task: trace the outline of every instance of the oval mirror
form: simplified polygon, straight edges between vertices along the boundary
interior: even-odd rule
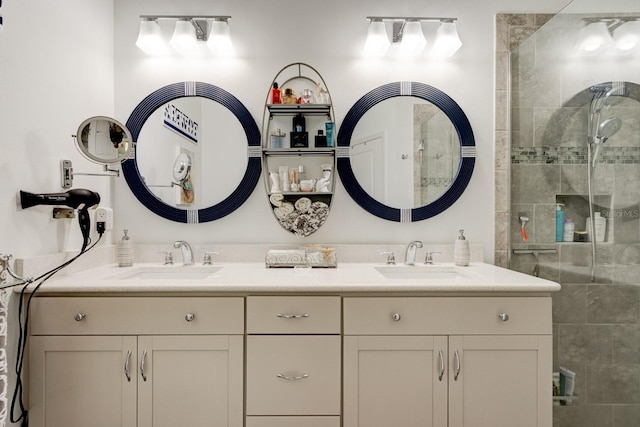
[[[101,164],[109,164],[118,163],[127,158],[133,146],[131,133],[125,126],[115,119],[103,116],[96,116],[83,121],[79,127],[75,138],[77,147],[84,157],[93,162]]]
[[[159,89],[148,96],[134,109],[127,123],[133,138],[135,156],[123,164],[123,172],[130,188],[141,203],[158,215],[177,222],[195,223],[211,221],[227,215],[243,204],[253,191],[260,177],[261,167],[260,135],[258,127],[249,112],[239,100],[221,88],[203,82],[184,82],[169,85]]]
[[[361,207],[380,218],[401,222],[411,222],[427,219],[444,211],[460,197],[470,180],[475,164],[475,141],[469,121],[457,103],[441,91],[425,84],[414,82],[396,82],[379,87],[366,94],[349,110],[338,133],[337,169],[347,192]]]

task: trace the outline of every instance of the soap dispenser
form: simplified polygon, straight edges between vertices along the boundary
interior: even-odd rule
[[[460,229],[458,238],[455,240],[454,249],[454,264],[458,266],[468,266],[470,261],[470,249],[468,240],[465,238],[463,229]]]
[[[555,221],[556,221],[555,225],[556,229],[555,236],[555,242],[563,242],[564,226],[564,212],[562,209],[563,203],[556,203]]]
[[[123,232],[124,232],[122,239],[118,243],[116,249],[116,261],[119,267],[128,267],[133,265],[134,253],[133,242],[128,235],[128,230],[124,228]]]

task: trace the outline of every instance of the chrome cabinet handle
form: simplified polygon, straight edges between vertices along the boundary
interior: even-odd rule
[[[127,356],[125,362],[124,369],[125,375],[127,379],[128,382],[131,382],[131,378],[129,370],[129,365],[132,352],[130,349],[127,353]]]
[[[86,318],[86,314],[81,312],[76,314],[75,313],[74,319],[79,322],[85,319]]]
[[[311,315],[309,313],[297,314],[287,314],[279,313],[275,315],[279,318],[290,319],[294,319],[307,318]]]
[[[499,319],[505,322],[508,321],[510,317],[509,316],[507,313],[499,313],[498,315]]]
[[[445,371],[444,355],[442,350],[440,350],[439,353],[439,357],[440,369],[439,376],[438,378],[440,382],[441,380],[442,382]]]
[[[454,381],[457,381],[460,373],[461,367],[461,363],[460,356],[458,350],[455,350],[454,356],[455,356],[456,367],[456,371],[454,375]]]
[[[392,319],[397,322],[401,320],[401,315],[399,313],[395,313],[392,315]]]
[[[189,314],[186,314],[185,319],[187,322],[192,322],[195,318],[195,314],[191,313],[187,313]]]
[[[147,354],[147,350],[145,349],[143,352],[141,361],[140,366],[140,372],[142,377],[145,382],[147,381],[147,377],[145,371],[145,363]]]
[[[309,373],[305,373],[300,376],[286,376],[282,374],[277,374],[276,377],[289,381],[295,381],[305,379],[309,377]]]

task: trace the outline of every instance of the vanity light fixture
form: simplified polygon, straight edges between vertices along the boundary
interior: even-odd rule
[[[233,53],[233,49],[230,36],[229,21],[232,16],[213,15],[189,16],[149,15],[140,15],[140,29],[136,45],[147,54],[154,55],[169,53],[170,51],[163,38],[162,29],[158,22],[160,20],[168,20],[175,21],[175,26],[169,44],[174,50],[181,54],[191,55],[202,53],[205,45],[216,55],[228,55]]]
[[[214,54],[218,54],[224,56],[231,56],[234,52],[233,45],[231,40],[230,27],[228,21],[229,17],[214,18],[211,24],[211,30],[207,42],[207,46]]]
[[[402,39],[400,42],[400,55],[406,57],[414,57],[420,54],[426,46],[427,42],[423,33],[421,22],[417,20],[408,20],[404,22],[402,33]]]
[[[141,50],[150,55],[156,55],[165,53],[167,51],[167,47],[162,37],[161,29],[156,18],[145,17],[140,20],[140,28],[138,37],[136,44]]]
[[[450,20],[442,20],[437,30],[432,51],[433,55],[439,57],[449,57],[456,53],[462,45],[462,43],[457,32],[456,24]]]
[[[416,57],[420,55],[427,44],[422,27],[422,22],[439,22],[440,26],[437,31],[432,51],[433,56],[442,57],[452,56],[461,47],[462,43],[457,33],[456,24],[457,18],[427,17],[380,17],[370,16],[366,18],[370,21],[364,52],[365,56],[382,56],[391,44],[386,31],[385,22],[393,22],[392,40],[399,45],[398,54],[403,57]]]
[[[385,53],[390,45],[390,42],[388,38],[385,24],[381,18],[367,18],[371,20],[368,31],[367,38],[364,49],[364,54],[369,57],[380,57]]]
[[[640,19],[637,19],[624,22],[617,28],[613,31],[614,51],[617,53],[623,54],[640,51]]]
[[[602,52],[613,45],[613,40],[609,30],[607,21],[603,20],[592,22],[590,22],[582,29],[578,35],[578,40],[575,47],[576,53],[582,55],[595,55]]]

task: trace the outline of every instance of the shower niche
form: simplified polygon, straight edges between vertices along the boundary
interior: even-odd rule
[[[557,243],[587,243],[591,241],[592,235],[588,222],[590,215],[588,195],[564,195],[560,194],[555,197],[556,204],[561,204],[565,221],[570,220],[575,224],[575,230],[573,234],[573,240],[570,242],[565,241]],[[604,243],[612,243],[614,235],[614,229],[613,229],[616,211],[613,207],[611,195],[595,195],[594,200],[593,211],[598,212],[606,221],[606,226],[604,239]]]

